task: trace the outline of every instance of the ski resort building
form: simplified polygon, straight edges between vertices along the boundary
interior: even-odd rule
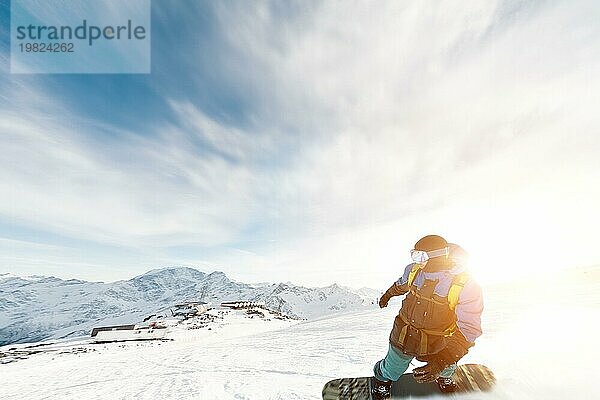
[[[119,326],[112,326],[93,328],[91,335],[92,339],[96,342],[130,341],[135,340],[150,340],[163,339],[165,336],[167,331],[165,327],[157,326],[117,325]]]
[[[261,301],[252,302],[244,301],[236,301],[232,302],[225,302],[221,303],[222,308],[223,307],[235,309],[256,308],[265,308],[265,302]]]
[[[202,314],[211,309],[211,303],[199,302],[194,301],[180,304],[176,304],[171,310],[172,316],[182,316],[186,318]]]

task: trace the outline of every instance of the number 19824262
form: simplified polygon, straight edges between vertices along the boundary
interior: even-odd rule
[[[21,43],[18,45],[21,52],[46,53],[70,53],[74,52],[74,43]]]

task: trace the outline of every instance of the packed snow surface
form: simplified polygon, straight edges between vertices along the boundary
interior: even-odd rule
[[[272,320],[253,318],[235,312],[223,319],[218,328],[186,329],[179,327],[173,330],[173,341],[117,343],[94,345],[80,343],[54,345],[88,350],[43,352],[0,366],[0,399],[56,399],[75,398],[98,399],[282,399],[319,399],[323,383],[336,377],[370,375],[372,364],[385,354],[388,334],[400,303],[398,298],[387,309],[355,311],[311,321]],[[466,399],[598,399],[600,394],[596,380],[599,351],[597,346],[598,314],[600,307],[600,277],[596,271],[579,271],[544,281],[528,279],[519,284],[485,288],[484,334],[462,362],[484,363],[493,369],[499,382],[493,393],[461,396]]]

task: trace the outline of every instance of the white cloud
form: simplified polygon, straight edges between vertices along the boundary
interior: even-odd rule
[[[32,119],[2,113],[0,212],[59,232],[142,247],[188,243],[227,244],[240,238],[245,227],[255,222],[267,224],[271,242],[248,245],[258,254],[235,257],[228,253],[209,261],[228,264],[241,275],[326,283],[334,280],[382,284],[379,275],[395,271],[416,237],[435,230],[476,242],[478,236],[507,234],[512,226],[518,234],[505,239],[505,246],[513,246],[530,232],[560,235],[559,246],[593,245],[590,239],[574,240],[577,235],[590,235],[599,223],[595,206],[600,201],[598,153],[597,73],[600,62],[597,46],[600,26],[594,19],[599,7],[593,2],[528,3],[491,1],[472,3],[454,2],[432,5],[416,2],[299,3],[296,15],[283,19],[272,3],[217,3],[219,21],[231,47],[233,62],[223,66],[235,80],[244,82],[256,92],[256,113],[249,128],[237,128],[211,118],[186,99],[172,99],[169,103],[179,123],[149,128],[156,135],[114,143],[121,148],[105,152],[82,140],[77,130],[94,130],[88,123],[44,119],[38,110]],[[586,248],[575,259],[563,261],[576,263],[595,262],[598,257]],[[529,220],[509,220],[517,207],[537,213]],[[131,154],[127,166],[115,158],[115,153]],[[555,223],[535,227],[550,217]]]
[[[252,176],[245,166],[236,167],[210,154],[199,155],[186,143],[185,138],[174,134],[152,139],[122,138],[99,146],[92,138],[98,127],[85,121],[60,119],[59,121],[37,115],[29,115],[27,120],[4,114],[0,120],[2,143],[0,194],[0,208],[4,214],[36,226],[81,238],[138,246],[160,243],[164,245],[194,242],[204,244],[220,243],[231,239],[250,217],[254,206],[248,207],[252,193]],[[123,154],[129,155],[125,161],[118,158]],[[80,130],[86,131],[86,135],[79,135]]]
[[[464,3],[446,3],[430,8],[423,3],[357,3],[352,5],[328,2],[291,23],[269,14],[269,8],[222,9],[222,17],[232,43],[250,60],[259,60],[255,75],[270,82],[268,96],[289,116],[298,117],[294,110],[318,110],[305,118],[321,118],[322,130],[306,133],[311,139],[281,189],[278,199],[294,212],[293,218],[303,229],[303,241],[278,246],[272,251],[273,271],[283,267],[286,273],[328,280],[345,271],[357,270],[357,281],[370,275],[363,265],[391,247],[380,224],[395,224],[399,231],[391,236],[398,241],[398,259],[391,256],[377,267],[389,270],[419,235],[435,229],[463,234],[464,240],[473,239],[468,229],[451,228],[433,217],[453,220],[453,213],[468,217],[470,207],[490,213],[491,226],[475,220],[466,221],[471,230],[500,239],[506,247],[527,241],[527,235],[560,236],[564,247],[539,258],[534,270],[547,263],[589,263],[598,261],[593,251],[593,234],[599,222],[593,201],[581,203],[581,196],[600,200],[597,154],[600,149],[595,106],[599,101],[594,78],[600,59],[595,47],[600,27],[591,16],[599,9],[594,2],[533,3],[481,2],[465,7]],[[494,212],[510,217],[515,202],[533,213],[542,209],[557,224],[539,225],[539,215],[516,219],[500,227]],[[565,257],[573,244],[582,250],[576,257]]]

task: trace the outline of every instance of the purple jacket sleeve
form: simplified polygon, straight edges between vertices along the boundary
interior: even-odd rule
[[[455,309],[457,320],[458,331],[448,338],[446,348],[436,355],[444,365],[449,365],[455,363],[463,357],[474,344],[475,339],[481,335],[481,314],[483,310],[483,301],[481,289],[477,283],[470,280],[465,285],[460,294],[458,303]]]
[[[477,337],[478,337],[482,334],[481,323],[481,314],[483,310],[483,298],[481,288],[476,282],[469,280],[465,285],[460,294],[458,304],[456,305],[455,312],[457,316],[457,325],[460,331],[469,342],[474,343]]]

